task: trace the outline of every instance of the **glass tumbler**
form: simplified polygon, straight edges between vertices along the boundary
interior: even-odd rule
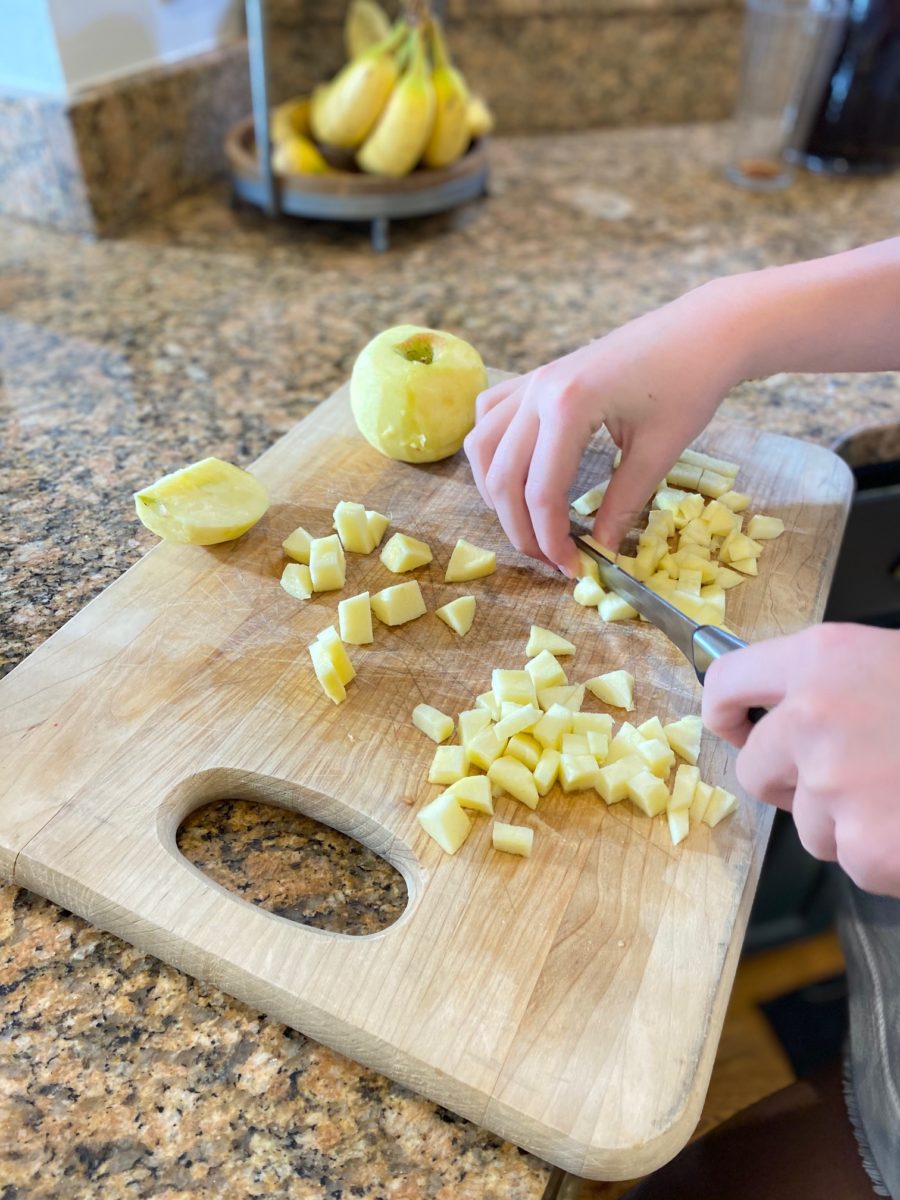
[[[741,72],[732,155],[724,171],[729,179],[743,187],[766,191],[782,188],[792,180],[793,170],[785,155],[803,134],[827,81],[848,12],[848,0],[746,0]]]

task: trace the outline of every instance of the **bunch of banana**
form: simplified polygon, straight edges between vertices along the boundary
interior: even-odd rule
[[[429,168],[447,167],[466,153],[473,138],[482,137],[493,129],[493,117],[484,101],[471,93],[461,72],[450,61],[440,24],[429,12],[425,0],[407,0],[411,20],[400,19],[392,26],[377,0],[351,0],[344,31],[349,60],[330,82],[317,86],[311,98],[291,101],[273,111],[271,125],[274,146],[273,165],[278,173],[321,173],[333,169],[328,160],[341,165],[353,155],[357,166],[368,173],[393,177],[404,176],[421,164]]]

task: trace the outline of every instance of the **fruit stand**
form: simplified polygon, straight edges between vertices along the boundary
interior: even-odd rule
[[[336,170],[325,173],[293,172],[277,175],[273,162],[269,94],[265,0],[245,0],[253,114],[230,129],[225,143],[235,198],[261,208],[269,217],[288,215],[306,218],[370,224],[372,245],[378,253],[389,249],[390,221],[444,212],[487,193],[488,163],[484,138],[474,138],[463,154],[445,166],[419,167],[396,178],[353,170]]]

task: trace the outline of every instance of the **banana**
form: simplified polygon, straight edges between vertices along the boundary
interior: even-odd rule
[[[473,138],[480,138],[491,133],[494,127],[494,116],[487,104],[482,98],[476,95],[470,95],[468,101],[467,108],[469,132]]]
[[[381,5],[375,0],[351,0],[344,24],[344,41],[348,59],[355,59],[366,50],[384,39],[390,33],[390,21]]]
[[[435,115],[433,127],[424,151],[423,159],[426,166],[436,168],[447,166],[460,157],[469,146],[470,132],[467,107],[469,94],[464,78],[450,63],[438,19],[433,19],[431,26],[431,43],[433,64],[432,80],[435,94]]]
[[[275,172],[280,175],[307,174],[322,174],[329,173],[331,169],[317,148],[308,137],[299,134],[290,136],[276,143],[273,153],[272,162]]]
[[[364,170],[372,174],[398,177],[408,174],[418,163],[430,135],[434,119],[435,101],[434,88],[426,69],[422,34],[417,28],[410,36],[412,54],[410,63],[391,94],[384,111],[373,132],[357,154],[357,163]]]
[[[318,98],[314,95],[311,113],[312,131],[317,141],[339,148],[353,149],[363,143],[378,120],[397,81],[398,70],[393,53],[408,30],[401,22],[387,37],[346,65],[328,85],[324,95]]]
[[[308,136],[310,131],[310,114],[311,102],[309,98],[299,97],[283,103],[272,110],[270,117],[270,132],[273,141],[278,142],[285,141],[295,136]]]

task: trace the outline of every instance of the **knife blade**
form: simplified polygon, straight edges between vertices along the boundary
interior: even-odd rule
[[[663,632],[688,660],[702,685],[711,663],[726,653],[747,647],[747,643],[734,634],[715,626],[698,624],[651,589],[611,561],[592,537],[572,523],[570,531],[577,547],[596,563],[601,582],[632,605],[639,613]],[[748,715],[752,724],[765,715],[766,709],[752,708]]]

